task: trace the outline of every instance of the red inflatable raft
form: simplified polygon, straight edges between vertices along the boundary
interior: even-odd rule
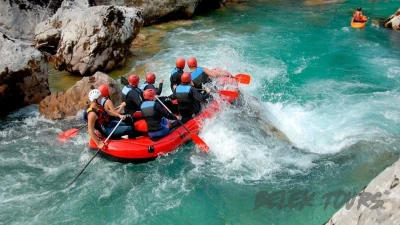
[[[174,129],[168,135],[156,141],[151,139],[147,136],[139,137],[135,139],[131,139],[109,140],[106,148],[104,148],[98,153],[112,160],[123,162],[142,162],[152,160],[160,155],[168,153],[176,149],[186,142],[191,140],[191,136],[183,126],[178,126]],[[201,113],[191,120],[186,123],[185,125],[192,133],[197,134],[199,133],[204,119],[211,118],[220,112],[225,102],[231,103],[236,99],[219,94],[220,99],[211,101]],[[235,79],[224,78],[223,83],[231,83],[228,85],[224,85],[232,92],[239,93]],[[89,147],[94,150],[98,150],[97,146],[90,138]],[[136,128],[138,128],[138,124],[136,124]]]

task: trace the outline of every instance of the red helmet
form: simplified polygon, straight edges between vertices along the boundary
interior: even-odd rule
[[[156,94],[154,89],[148,89],[143,92],[143,97],[145,100],[149,100],[153,101],[155,98],[155,94]]]
[[[185,67],[185,59],[183,58],[177,58],[176,61],[176,67],[180,69],[184,69]]]
[[[105,97],[109,96],[109,89],[107,84],[101,84],[97,89],[100,91],[102,96]]]
[[[188,67],[197,67],[197,62],[196,58],[192,57],[188,59],[187,63]]]
[[[146,77],[146,82],[150,84],[154,84],[155,83],[156,75],[152,72],[151,72],[147,74]]]
[[[133,74],[129,76],[128,79],[129,84],[133,86],[138,86],[139,82],[140,79],[138,75],[134,74]]]
[[[188,72],[184,72],[181,76],[181,82],[184,83],[190,83],[191,79],[191,74]]]

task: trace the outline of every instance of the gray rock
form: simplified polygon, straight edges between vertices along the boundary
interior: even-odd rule
[[[38,103],[45,97],[50,94],[48,82],[48,72],[46,59],[39,51],[29,44],[9,38],[4,34],[0,33],[0,50],[1,54],[0,61],[0,106],[1,104],[0,116],[4,116],[11,112],[29,104]]]
[[[54,8],[58,8],[61,2],[60,0],[40,0],[34,1],[38,4],[35,4],[27,0],[21,0],[17,1],[13,0],[4,0],[0,2],[0,32],[5,33],[9,38],[20,39],[26,41],[33,42],[34,32],[36,25],[40,22],[46,19],[50,16],[55,12]]]
[[[390,28],[394,30],[400,30],[400,8],[395,12],[397,13],[395,13],[388,18],[386,24],[385,22],[385,27],[388,28]]]
[[[345,205],[337,212],[333,216],[325,225],[356,225],[361,224],[366,225],[371,224],[389,225],[400,224],[400,187],[399,183],[400,171],[400,160],[387,168],[369,183],[367,187],[358,195],[348,202],[355,201],[352,207],[347,210]],[[365,202],[368,206],[362,203],[358,210],[358,206],[363,197],[369,200]],[[369,194],[369,193],[376,196],[373,200]]]
[[[196,10],[199,11],[209,10],[219,8],[222,4],[226,2],[225,0],[218,0],[214,1],[206,0],[182,0],[178,1],[174,0],[150,0],[132,1],[128,2],[121,0],[95,0],[97,5],[124,5],[130,7],[138,7],[141,9],[142,13],[145,23],[144,25],[146,26],[160,22],[167,21],[175,19],[188,19],[192,17]]]
[[[60,70],[66,70],[72,73],[83,75],[92,74],[97,71],[109,71],[122,62],[128,53],[131,42],[141,29],[143,22],[140,11],[134,8],[130,8],[117,6],[102,6],[88,7],[87,1],[75,1],[77,2],[64,1],[62,5],[56,13],[49,19],[37,25],[35,32],[35,42],[36,46],[50,46],[57,49],[56,58],[56,67]]]

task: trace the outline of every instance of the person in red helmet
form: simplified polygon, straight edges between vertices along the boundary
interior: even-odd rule
[[[141,106],[141,111],[144,118],[147,124],[148,131],[148,135],[152,138],[160,138],[166,136],[169,132],[168,119],[174,120],[178,119],[174,115],[165,110],[161,104],[157,102],[155,97],[156,93],[153,89],[148,89],[143,92],[143,96],[144,100]]]
[[[160,95],[162,91],[163,83],[164,79],[162,78],[161,77],[160,82],[158,87],[157,89],[154,85],[156,79],[156,75],[152,72],[151,72],[146,75],[146,82],[141,85],[140,88],[140,89],[144,91],[144,90],[151,89],[155,90],[156,94],[156,95]]]
[[[195,88],[202,89],[203,84],[208,83],[212,82],[211,81],[210,77],[215,78],[219,76],[218,72],[208,69],[204,67],[198,67],[197,63],[197,59],[193,57],[192,57],[187,60],[187,64],[190,70],[191,77],[193,84]]]
[[[183,58],[177,58],[176,61],[176,67],[172,70],[170,78],[170,86],[172,91],[173,91],[175,87],[181,83],[181,75],[182,75],[184,71],[183,70],[185,67],[185,59]]]
[[[133,74],[128,77],[128,80],[129,84],[125,86],[122,90],[122,97],[123,103],[121,104],[125,106],[125,113],[127,113],[131,115],[137,111],[140,111],[140,105],[142,104],[143,98],[143,94],[142,90],[138,88],[139,82],[140,79],[138,75],[134,74]]]
[[[121,110],[124,108],[122,104],[121,105],[117,110],[115,109],[114,105],[111,100],[109,94],[109,88],[107,84],[102,84],[97,88],[101,93],[102,97],[101,102],[101,106],[104,108],[108,115],[115,117],[121,118]]]
[[[182,123],[185,123],[191,119],[195,115],[199,113],[201,109],[200,102],[205,100],[209,97],[210,89],[206,88],[206,94],[203,95],[199,93],[197,89],[191,86],[191,74],[188,72],[184,72],[181,77],[181,83],[174,90],[172,95],[172,99],[177,99],[179,112],[182,117],[181,120]]]

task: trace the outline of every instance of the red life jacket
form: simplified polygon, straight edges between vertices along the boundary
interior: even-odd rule
[[[356,11],[353,16],[355,22],[356,21],[360,21],[358,22],[364,21],[364,16],[363,16],[361,11]]]
[[[98,117],[95,123],[95,129],[99,129],[101,130],[102,125],[104,125],[109,122],[109,117],[107,113],[106,113],[104,108],[100,105],[98,105],[99,107],[99,109],[89,107],[86,111],[86,118],[90,112],[94,112],[97,116]]]

